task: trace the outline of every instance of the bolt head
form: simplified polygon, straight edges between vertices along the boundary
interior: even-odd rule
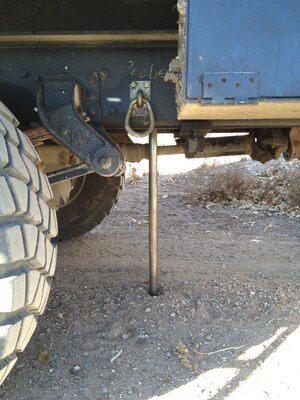
[[[62,126],[59,128],[60,134],[65,135],[68,133],[68,129],[64,126]]]
[[[144,84],[145,88],[149,88],[150,86],[150,82],[145,82]]]
[[[114,106],[111,106],[109,109],[109,113],[113,115],[113,114],[117,114],[118,113],[118,109]]]
[[[95,74],[96,73],[89,73],[87,76],[87,81],[92,84],[93,83],[95,83],[97,78]]]
[[[112,159],[109,157],[104,157],[102,158],[101,158],[99,163],[101,168],[106,169],[110,168],[112,164]]]
[[[88,97],[92,99],[95,99],[96,98],[96,94],[94,90],[89,90],[88,93]]]
[[[131,82],[131,88],[136,88],[137,85],[136,82]]]
[[[21,76],[24,78],[28,77],[29,73],[27,70],[23,70],[21,73]]]
[[[102,81],[103,79],[103,81],[109,77],[109,70],[106,68],[104,68],[104,69],[100,71],[99,75],[101,79]]]

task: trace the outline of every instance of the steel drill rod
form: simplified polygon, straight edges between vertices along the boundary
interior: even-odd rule
[[[158,271],[158,183],[157,160],[157,131],[155,128],[154,131],[150,134],[149,139],[149,292],[151,296],[155,296],[159,294]]]

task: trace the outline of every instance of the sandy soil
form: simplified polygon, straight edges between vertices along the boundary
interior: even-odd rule
[[[264,399],[298,399],[293,382],[299,383],[299,348],[293,340],[299,329],[300,281],[299,219],[255,209],[242,209],[238,206],[202,208],[200,204],[187,201],[189,177],[184,174],[176,178],[164,175],[160,178],[159,201],[160,223],[159,244],[160,278],[164,293],[158,297],[150,297],[147,292],[148,245],[147,198],[147,177],[134,186],[129,184],[117,207],[103,224],[83,237],[60,244],[57,271],[47,312],[40,318],[37,330],[26,351],[20,355],[18,364],[0,389],[0,400],[52,400],[77,398],[81,400],[132,399],[240,399],[251,398]],[[45,362],[39,361],[40,351],[49,353],[52,360]],[[281,350],[285,343],[289,343],[289,351]],[[280,354],[288,355],[288,360],[282,360]]]

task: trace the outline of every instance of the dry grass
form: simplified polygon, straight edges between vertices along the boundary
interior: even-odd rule
[[[291,206],[300,207],[300,166],[299,168],[295,170],[290,179],[290,181],[288,187],[288,201]]]
[[[279,207],[295,209],[299,209],[300,205],[300,163],[297,163],[292,167],[281,162],[268,168],[263,168],[261,171],[252,173],[247,170],[244,162],[241,162],[233,164],[209,167],[205,166],[193,171],[189,184],[188,201],[198,200],[204,206],[211,202],[226,204],[239,201],[248,202],[255,205],[264,205],[272,207]]]
[[[209,202],[223,202],[230,203],[233,201],[247,198],[249,189],[252,184],[252,179],[247,177],[244,171],[237,166],[233,168],[229,168],[224,166],[224,170],[221,170],[220,167],[210,167],[204,166],[194,172],[191,182],[192,184],[192,189],[190,192],[191,197],[200,201],[203,205]]]
[[[212,176],[206,187],[205,196],[209,197],[210,201],[221,200],[227,202],[231,202],[234,200],[240,200],[248,197],[249,187],[251,186],[252,182],[240,168],[236,168],[229,171],[222,171]]]
[[[133,167],[132,167],[128,175],[129,182],[133,185],[137,185],[140,181],[141,180],[141,176],[137,174],[137,169]]]

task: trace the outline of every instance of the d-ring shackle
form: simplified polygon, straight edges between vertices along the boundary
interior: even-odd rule
[[[128,134],[138,138],[145,137],[151,134],[153,131],[155,127],[155,119],[152,107],[150,102],[144,97],[143,98],[143,93],[140,89],[137,94],[137,98],[133,99],[130,104],[126,115],[125,122],[125,128]],[[150,123],[148,128],[144,131],[138,132],[133,129],[130,124],[130,120],[132,115],[133,110],[136,106],[140,108],[144,106],[146,106],[148,110],[149,118]]]

